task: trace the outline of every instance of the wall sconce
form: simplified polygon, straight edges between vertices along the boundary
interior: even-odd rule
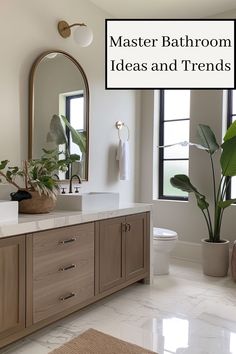
[[[85,47],[90,45],[93,39],[93,33],[92,31],[86,24],[82,23],[77,23],[70,25],[65,21],[59,21],[58,26],[58,31],[60,35],[64,38],[68,38],[71,34],[71,28],[73,27],[77,27],[75,31],[74,32],[74,38],[75,40],[80,46]]]

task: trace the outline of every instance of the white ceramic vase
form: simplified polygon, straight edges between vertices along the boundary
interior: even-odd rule
[[[223,277],[227,275],[229,266],[229,241],[227,240],[222,240],[218,243],[210,242],[206,239],[201,239],[202,245],[202,258],[203,274],[218,277]]]

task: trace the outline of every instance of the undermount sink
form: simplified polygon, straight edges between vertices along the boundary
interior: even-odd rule
[[[71,194],[62,194],[58,195],[57,200],[57,207],[58,209],[74,211],[89,211],[105,209],[115,209],[119,207],[119,193],[105,192],[91,192],[79,194],[75,193]]]
[[[18,220],[18,202],[14,201],[12,201],[0,200],[0,224],[6,223],[17,222]]]

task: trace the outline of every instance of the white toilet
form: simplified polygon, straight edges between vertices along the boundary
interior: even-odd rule
[[[153,230],[153,242],[154,270],[154,275],[162,275],[169,274],[169,263],[170,253],[174,248],[178,239],[178,236],[176,232],[168,229],[154,227]]]

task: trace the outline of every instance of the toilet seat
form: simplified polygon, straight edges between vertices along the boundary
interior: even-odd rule
[[[153,239],[158,240],[165,241],[174,240],[178,238],[178,236],[176,232],[175,231],[163,228],[155,228],[154,226],[153,231]]]

